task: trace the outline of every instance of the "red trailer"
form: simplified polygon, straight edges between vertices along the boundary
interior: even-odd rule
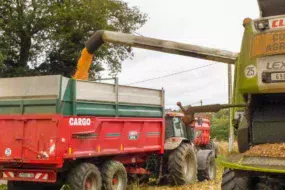
[[[0,97],[0,180],[8,180],[8,190],[33,189],[59,189],[64,184],[68,184],[72,190],[86,190],[101,189],[103,183],[105,189],[125,189],[127,184],[127,175],[134,174],[147,174],[151,172],[144,167],[149,155],[162,155],[164,151],[164,131],[163,104],[164,92],[159,90],[140,88],[85,81],[78,81],[60,76],[44,76],[40,77],[15,78],[0,79],[1,90]],[[10,84],[18,84],[20,87],[14,87]]]

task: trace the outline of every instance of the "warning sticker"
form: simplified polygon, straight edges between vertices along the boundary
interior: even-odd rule
[[[251,55],[253,56],[251,57],[256,57],[260,56],[269,55],[281,54],[285,53],[285,31],[279,31],[277,32],[273,32],[269,33],[261,34],[256,35],[253,39]]]
[[[12,154],[12,150],[9,148],[8,147],[5,151],[5,155],[8,156],[10,156]]]

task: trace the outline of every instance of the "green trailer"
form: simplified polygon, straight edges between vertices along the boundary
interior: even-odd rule
[[[159,90],[118,85],[93,81],[84,81],[76,80],[57,75],[52,75],[48,76],[43,76],[11,78],[0,78],[0,84],[1,88],[0,93],[0,115],[11,114],[55,114],[55,113],[67,116],[83,115],[129,117],[164,117],[164,90]]]

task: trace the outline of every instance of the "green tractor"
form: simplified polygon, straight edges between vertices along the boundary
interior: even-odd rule
[[[236,128],[238,136],[238,147],[239,153],[232,153],[229,157],[219,158],[225,169],[221,186],[222,190],[255,189],[285,189],[285,143],[285,110],[285,0],[258,0],[260,9],[261,17],[257,19],[246,18],[243,23],[245,29],[240,53],[238,54],[232,52],[216,49],[169,41],[115,32],[103,31],[96,31],[86,44],[89,58],[103,43],[112,43],[175,54],[226,63],[235,65],[235,73],[234,90],[231,105],[223,107],[231,107],[232,126]],[[209,111],[217,111],[220,109],[214,110],[211,105]],[[79,72],[78,76],[86,76]],[[84,71],[88,71],[87,67]]]

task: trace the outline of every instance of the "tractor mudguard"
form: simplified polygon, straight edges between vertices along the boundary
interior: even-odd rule
[[[172,137],[168,138],[165,142],[164,147],[165,150],[173,150],[180,146],[181,143],[184,142],[188,142],[189,144],[189,140],[183,137]]]
[[[198,166],[198,170],[205,170],[207,166],[207,159],[209,155],[213,153],[212,150],[199,150],[197,153]]]

